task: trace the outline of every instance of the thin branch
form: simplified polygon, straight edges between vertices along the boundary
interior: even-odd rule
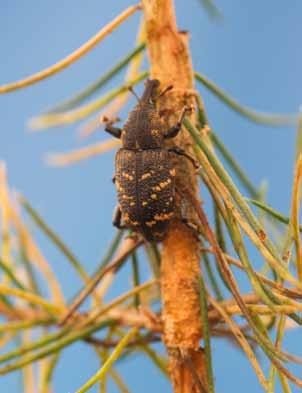
[[[161,288],[163,309],[164,339],[169,355],[169,369],[175,393],[196,393],[200,390],[200,386],[207,386],[206,365],[204,353],[200,348],[200,339],[202,335],[202,329],[200,318],[200,303],[198,282],[200,274],[199,262],[200,258],[198,240],[192,231],[177,218],[171,223],[166,237],[163,242],[161,257]],[[150,77],[160,80],[162,90],[173,84],[173,89],[159,99],[158,108],[162,116],[162,120],[166,127],[172,127],[178,120],[180,111],[186,106],[192,107],[195,102],[194,78],[189,46],[189,35],[178,31],[177,26],[173,0],[143,0],[147,37],[147,46],[150,63]],[[193,194],[198,195],[198,180],[191,164],[185,160],[174,158],[173,165],[176,171],[176,187],[181,190],[184,185],[190,184]],[[192,148],[192,139],[184,133],[180,133],[171,144],[177,144],[189,154]],[[180,196],[178,206],[185,206],[187,217],[197,218],[194,210],[184,197]],[[186,351],[186,362],[181,355],[182,351]],[[197,376],[198,386],[192,372],[192,368]],[[191,117],[196,118],[192,112]]]

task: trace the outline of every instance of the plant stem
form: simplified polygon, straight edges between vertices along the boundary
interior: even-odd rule
[[[179,219],[175,219],[169,229],[163,244],[161,259],[161,287],[163,310],[164,341],[169,355],[169,371],[175,393],[191,393],[200,392],[200,386],[207,386],[205,355],[199,348],[199,344],[202,334],[199,291],[198,285],[200,274],[199,262],[200,258],[198,239]],[[147,42],[151,72],[151,77],[160,80],[162,90],[172,83],[173,89],[159,100],[159,109],[163,114],[162,118],[167,128],[175,124],[184,105],[190,106],[195,103],[194,81],[191,60],[187,42],[188,36],[184,33],[179,33],[177,29],[173,0],[142,0],[146,24]],[[185,189],[187,184],[198,199],[197,179],[191,163],[181,159],[176,159],[173,163],[176,169],[176,187],[180,190]],[[185,133],[181,133],[172,141],[187,152],[191,152],[191,139]],[[195,213],[181,194],[181,201],[186,207],[188,217],[195,219]]]

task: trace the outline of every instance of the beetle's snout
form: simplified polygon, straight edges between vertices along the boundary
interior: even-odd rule
[[[153,88],[154,89],[158,87],[159,87],[160,83],[159,80],[155,79],[147,79],[144,84],[145,84],[145,87],[149,87],[149,86]]]
[[[151,79],[147,79],[145,82],[145,89],[141,99],[141,102],[148,102],[154,98],[156,94],[156,91],[160,84],[159,80],[155,79],[149,80]]]

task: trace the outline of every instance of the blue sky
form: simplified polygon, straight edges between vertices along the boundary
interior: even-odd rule
[[[0,97],[1,130],[0,159],[7,163],[10,184],[24,194],[92,272],[114,233],[111,224],[111,216],[116,196],[111,181],[114,153],[109,153],[78,165],[63,169],[48,167],[42,159],[47,152],[69,150],[107,137],[100,131],[90,140],[81,140],[77,135],[77,125],[34,134],[29,132],[26,123],[29,118],[90,83],[130,50],[133,46],[139,16],[135,15],[84,58],[65,71],[28,89]],[[302,4],[299,0],[288,2],[268,0],[264,2],[259,0],[247,2],[222,0],[216,3],[225,17],[222,23],[211,22],[197,0],[178,1],[176,3],[179,28],[191,31],[191,46],[194,66],[243,103],[264,111],[296,112],[302,101],[301,82],[302,57],[300,48],[302,32],[301,16]],[[0,84],[26,76],[54,63],[82,44],[130,3],[125,0],[113,2],[88,1],[84,3],[67,0],[40,2],[28,2],[1,0],[0,25]],[[233,113],[207,91],[201,90],[211,124],[257,185],[265,178],[269,183],[268,201],[285,214],[289,206],[294,153],[295,132],[293,128],[272,128],[255,125]],[[245,392],[261,392],[252,370],[242,354],[221,339],[214,341],[215,374],[218,392],[238,391],[244,381]],[[85,346],[78,344],[67,350],[55,375],[55,392],[74,392],[98,367],[97,360]],[[138,356],[121,369],[133,392],[169,391],[169,386],[149,362]],[[39,241],[44,252],[53,263],[54,269],[63,285],[68,298],[81,284],[58,253],[40,236]],[[0,379],[0,391],[20,392],[20,380],[14,375]],[[286,343],[289,349],[294,349],[296,340],[301,341],[301,332],[293,331]],[[125,270],[114,290],[118,294],[130,280]],[[107,88],[117,85],[121,79],[117,78]],[[110,392],[117,392],[112,385]]]

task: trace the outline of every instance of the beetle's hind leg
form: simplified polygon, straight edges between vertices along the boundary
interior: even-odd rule
[[[122,213],[120,207],[120,205],[116,205],[115,209],[114,209],[112,221],[113,226],[114,226],[119,229],[124,229],[127,227],[123,224],[122,223]]]
[[[115,227],[121,230],[125,229],[129,229],[126,225],[122,223],[122,214],[119,203],[117,204],[114,210],[113,215],[112,222]],[[127,235],[126,238],[130,238],[136,240],[138,239],[138,234],[135,232],[133,232],[130,230]]]
[[[196,238],[199,239],[199,236],[203,233],[201,225],[199,221],[195,215],[190,210],[188,205],[189,201],[186,194],[178,188],[176,188],[176,197],[178,202],[177,215],[181,222],[187,226],[191,231]]]

